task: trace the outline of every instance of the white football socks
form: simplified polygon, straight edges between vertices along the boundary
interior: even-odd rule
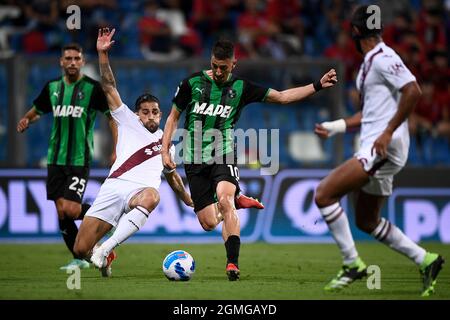
[[[426,251],[415,243],[410,239],[397,227],[385,219],[381,217],[381,221],[372,233],[375,238],[381,242],[387,245],[394,250],[405,255],[415,262],[418,266],[422,263],[425,257]]]
[[[150,213],[144,207],[138,206],[137,207],[125,214],[121,217],[115,231],[111,237],[102,244],[100,248],[104,250],[107,256],[112,250],[123,242],[145,225],[146,222]]]
[[[334,203],[332,205],[319,209],[324,219],[327,223],[330,231],[332,235],[339,247],[342,255],[344,264],[347,265],[352,263],[357,259],[358,255],[353,238],[351,232],[347,216],[343,209],[341,207],[339,203]]]

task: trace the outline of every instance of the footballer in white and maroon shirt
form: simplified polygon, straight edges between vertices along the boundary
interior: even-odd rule
[[[343,267],[323,288],[327,291],[337,291],[346,287],[356,280],[364,278],[367,274],[367,266],[359,256],[351,233],[347,216],[339,202],[342,197],[351,192],[355,192],[355,218],[357,227],[394,250],[408,257],[418,266],[423,281],[422,296],[428,296],[434,292],[437,277],[445,260],[438,254],[428,252],[408,238],[399,228],[381,216],[381,209],[386,199],[392,192],[393,176],[401,170],[407,161],[409,145],[409,136],[407,119],[422,94],[416,79],[395,52],[383,42],[380,8],[376,6],[364,5],[356,8],[351,19],[352,34],[356,47],[365,56],[357,77],[357,87],[360,93],[361,110],[352,117],[317,124],[314,132],[321,137],[326,138],[340,132],[345,132],[347,128],[361,127],[360,147],[354,156],[339,166],[320,182],[315,195],[315,201],[339,248],[343,259]]]

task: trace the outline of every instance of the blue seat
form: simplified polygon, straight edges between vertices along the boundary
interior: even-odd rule
[[[420,153],[418,149],[416,137],[412,136],[410,138],[410,145],[408,159],[407,164],[413,166],[417,166],[422,164],[421,157]]]
[[[436,165],[449,165],[450,163],[450,147],[449,142],[446,138],[442,137],[432,138],[432,157],[433,155],[432,163]]]

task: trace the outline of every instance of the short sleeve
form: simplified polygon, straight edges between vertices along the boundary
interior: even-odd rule
[[[175,95],[172,101],[174,106],[179,112],[183,112],[191,101],[192,99],[192,93],[191,88],[189,84],[188,79],[186,79],[181,82],[177,88]]]
[[[49,87],[49,83],[47,83],[42,90],[37,98],[33,101],[33,105],[38,114],[44,114],[48,113],[52,111],[52,105],[50,99]]]
[[[268,88],[262,87],[251,82],[247,81],[245,81],[243,94],[244,104],[249,104],[255,102],[264,102],[268,93],[270,89]]]
[[[124,104],[123,103],[120,107],[110,112],[112,117],[116,122],[119,126],[127,125],[128,124],[132,126],[136,125],[136,124],[139,120],[136,114],[130,110],[128,106]]]
[[[385,80],[393,87],[398,90],[402,88],[407,84],[411,82],[416,81],[415,77],[405,65],[401,59],[401,58],[396,55],[389,56],[385,55],[374,61],[375,67],[380,73]]]
[[[90,104],[91,108],[92,108],[106,114],[110,112],[106,96],[101,86],[98,82],[95,82],[92,95],[91,97]]]

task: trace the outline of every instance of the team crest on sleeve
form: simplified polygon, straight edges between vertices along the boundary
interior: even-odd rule
[[[389,67],[389,71],[394,75],[398,75],[403,72],[405,71],[404,65],[401,63],[394,63]]]

